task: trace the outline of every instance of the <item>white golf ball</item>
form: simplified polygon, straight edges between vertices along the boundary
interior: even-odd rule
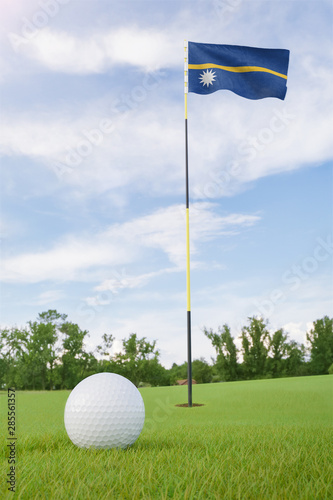
[[[74,444],[82,448],[125,448],[133,444],[139,436],[143,427],[145,418],[145,409],[142,397],[135,385],[127,379],[117,374],[105,372],[89,376],[78,384],[71,392],[66,403],[64,417],[65,428],[69,437]]]

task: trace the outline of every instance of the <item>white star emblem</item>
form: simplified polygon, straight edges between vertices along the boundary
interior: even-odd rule
[[[211,70],[207,70],[206,72],[204,71],[200,76],[200,83],[204,84],[203,85],[203,86],[207,85],[208,88],[210,84],[212,86],[215,79],[215,72],[214,72]]]

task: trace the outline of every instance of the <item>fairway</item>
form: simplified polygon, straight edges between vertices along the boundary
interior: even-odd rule
[[[89,450],[76,448],[67,437],[63,422],[63,413],[69,391],[49,392],[17,392],[16,397],[17,444],[16,481],[16,494],[8,492],[5,478],[9,468],[6,457],[7,434],[1,437],[1,498],[44,499],[168,499],[329,499],[333,498],[332,440],[333,418],[333,376],[311,377],[195,385],[193,389],[193,401],[205,405],[191,409],[175,407],[187,400],[187,387],[144,388],[140,391],[145,402],[146,416],[144,429],[135,444],[127,450]],[[6,422],[7,392],[0,395],[2,426]]]

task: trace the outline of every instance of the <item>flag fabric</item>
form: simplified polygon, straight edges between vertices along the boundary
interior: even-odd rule
[[[260,99],[268,97],[274,97],[284,100],[286,93],[287,76],[289,60],[289,50],[281,49],[270,49],[229,45],[223,45],[188,42],[188,92],[200,94],[210,94],[218,90],[226,89],[248,99]]]

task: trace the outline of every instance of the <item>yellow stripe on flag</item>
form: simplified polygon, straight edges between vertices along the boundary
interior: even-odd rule
[[[188,69],[204,69],[215,68],[222,69],[226,71],[238,73],[255,72],[265,72],[273,74],[282,78],[287,79],[287,75],[282,74],[270,69],[262,67],[252,66],[240,66],[236,67],[219,65],[212,63],[207,63],[203,64],[188,64]]]

